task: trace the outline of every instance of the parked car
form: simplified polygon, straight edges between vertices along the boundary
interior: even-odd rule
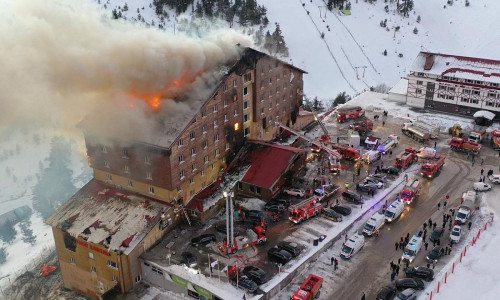
[[[247,210],[243,213],[245,213],[246,220],[258,222],[260,222],[265,216],[264,212],[257,210]]]
[[[457,225],[455,225],[452,230],[450,234],[450,239],[452,243],[458,243],[460,241],[461,237],[461,227]]]
[[[268,281],[267,275],[266,274],[263,270],[258,267],[254,266],[248,266],[243,269],[243,274],[253,281],[257,284],[259,285],[264,283]]]
[[[439,259],[443,254],[444,256],[444,248],[440,246],[435,246],[427,256],[427,261],[431,263],[433,262],[437,263]]]
[[[334,205],[336,206],[332,206],[331,209],[340,214],[344,216],[350,215],[352,210],[351,209],[350,207],[343,205]]]
[[[434,278],[434,271],[431,269],[426,267],[420,266],[416,267],[411,267],[405,270],[405,273],[407,277],[413,278],[417,278],[422,279],[428,281],[432,281]]]
[[[378,188],[376,184],[368,183],[358,183],[356,186],[356,190],[363,192],[370,193],[372,192],[376,192]]]
[[[493,183],[496,184],[500,184],[500,174],[493,174],[489,176],[489,180]]]
[[[214,228],[215,226],[216,231],[225,235],[227,235],[227,230],[225,222],[222,224],[223,223],[215,224]],[[235,227],[234,226],[233,231],[234,236],[238,236],[242,231],[239,227]]]
[[[294,257],[297,257],[301,252],[301,251],[297,244],[293,242],[281,241],[283,242],[278,243],[277,247],[288,252]]]
[[[413,278],[404,278],[402,279],[398,279],[395,281],[396,289],[401,290],[407,289],[410,288],[418,290],[422,290],[425,288],[424,283],[422,280]]]
[[[383,174],[379,173],[377,174],[372,174],[367,177],[368,178],[373,178],[378,180],[384,183],[386,182],[387,178],[387,176]]]
[[[417,297],[416,291],[414,289],[410,288],[408,289],[406,289],[399,293],[394,300],[415,300]]]
[[[380,189],[384,187],[384,182],[381,180],[377,178],[371,177],[366,177],[363,183],[367,184],[371,184],[376,185],[377,188]]]
[[[297,189],[291,188],[293,189],[286,189],[285,188],[284,193],[292,196],[303,197],[305,196],[305,191],[302,189]]]
[[[488,191],[492,189],[491,185],[488,184],[483,182],[476,182],[475,184],[474,182],[473,189],[476,191]]]
[[[341,222],[342,220],[342,216],[338,213],[332,209],[328,208],[324,208],[321,213],[322,216],[333,221],[337,222]]]
[[[192,239],[191,238],[191,242],[192,246],[196,247],[208,244],[212,242],[216,242],[216,239],[215,234],[203,234],[199,236]]]
[[[264,210],[275,213],[281,213],[285,211],[286,211],[286,207],[282,204],[280,204],[273,202],[269,202],[264,205]]]
[[[271,203],[280,204],[284,205],[286,207],[290,206],[290,200],[285,198],[276,198],[272,200]]]
[[[197,262],[195,257],[192,253],[188,252],[183,252],[181,255],[182,259],[182,263],[186,265],[187,267],[192,268],[196,267],[197,266]]]
[[[355,204],[360,204],[362,203],[362,199],[361,199],[360,195],[357,194],[351,191],[344,191],[342,194],[343,199],[344,199],[347,201],[351,202]]]
[[[240,288],[247,292],[251,293],[255,293],[255,292],[258,288],[258,286],[254,281],[250,279],[246,276],[242,276],[238,278],[238,281],[235,277],[231,280],[233,285],[236,286],[236,285]]]
[[[432,233],[429,239],[432,243],[434,240],[439,240],[442,236],[444,232],[444,228],[436,228]]]
[[[399,175],[400,171],[400,169],[396,167],[392,166],[381,167],[381,172],[390,175]]]
[[[275,246],[275,247],[270,248],[268,251],[268,258],[269,260],[277,262],[283,265],[290,261],[292,259],[292,255],[290,253]]]
[[[377,294],[376,300],[392,300],[396,293],[396,289],[392,285],[388,285],[382,288],[381,288]]]

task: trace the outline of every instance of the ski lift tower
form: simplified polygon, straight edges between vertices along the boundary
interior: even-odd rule
[[[234,217],[233,200],[234,194],[232,191],[229,195],[225,190],[222,195],[226,198],[226,224],[227,244],[228,248],[229,248],[233,247],[234,239]]]

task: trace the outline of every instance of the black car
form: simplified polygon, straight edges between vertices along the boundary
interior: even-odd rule
[[[332,206],[331,209],[340,214],[344,216],[350,215],[352,210],[351,209],[350,207],[343,205],[334,205],[336,206]]]
[[[245,212],[245,216],[247,220],[251,221],[260,222],[265,215],[264,212],[257,210],[248,210],[246,211]]]
[[[182,263],[183,263],[187,266],[191,268],[193,268],[197,266],[197,263],[196,259],[192,253],[188,252],[183,252],[181,255],[182,259]]]
[[[286,207],[288,207],[290,204],[290,200],[285,198],[276,198],[278,199],[274,199],[270,202],[276,204],[281,204],[285,206]]]
[[[405,278],[401,279],[397,279],[395,282],[397,290],[398,289],[403,290],[409,288],[410,288],[418,290],[422,290],[425,288],[424,283],[422,280],[413,278]]]
[[[292,255],[288,252],[277,247],[273,247],[268,250],[268,258],[269,260],[277,262],[283,265],[290,261],[292,259]]]
[[[381,167],[381,172],[390,175],[399,175],[400,171],[400,169],[396,167],[392,166]]]
[[[342,220],[342,216],[338,213],[332,209],[328,208],[324,208],[321,213],[321,215],[325,218],[329,219],[336,222],[341,222]]]
[[[432,243],[434,240],[439,240],[442,236],[444,232],[444,228],[436,228],[432,233],[429,239]]]
[[[215,227],[216,231],[225,235],[227,235],[227,230],[226,225],[225,223],[221,224],[216,224]],[[238,236],[242,231],[239,227],[235,227],[234,226],[233,231],[234,236]]]
[[[286,211],[286,207],[282,204],[281,204],[274,202],[269,202],[264,205],[264,210],[275,213],[281,213],[285,211]]]
[[[301,251],[297,244],[292,242],[289,242],[283,241],[277,244],[278,248],[279,248],[288,252],[294,257],[297,257],[301,252]]]
[[[360,195],[357,194],[353,192],[349,191],[344,191],[342,194],[343,199],[344,199],[355,204],[361,204],[362,202]]]
[[[390,300],[394,297],[396,293],[396,289],[392,286],[390,285],[388,285],[380,289],[377,295],[376,300]]]
[[[246,276],[242,276],[238,278],[238,280],[235,278],[234,277],[231,281],[234,286],[237,286],[247,292],[251,293],[255,293],[255,292],[258,288],[258,286],[254,281],[250,279]]]
[[[369,193],[378,191],[377,190],[377,186],[376,184],[368,183],[358,183],[356,186],[356,190],[363,192]]]
[[[367,184],[371,184],[376,185],[376,187],[380,189],[384,187],[384,185],[385,185],[383,181],[377,178],[371,177],[366,177],[363,183]]]
[[[407,277],[413,278],[417,278],[422,279],[428,281],[432,281],[434,278],[434,272],[432,269],[421,266],[417,266],[419,267],[411,267],[405,270],[405,273]]]
[[[444,248],[440,246],[435,246],[427,256],[427,261],[432,263],[433,262],[437,262],[442,255],[444,255]]]
[[[203,245],[209,244],[211,242],[215,242],[216,240],[216,238],[214,234],[203,234],[199,236],[192,239],[191,238],[191,242],[192,246],[197,247]]]
[[[259,285],[264,283],[268,281],[267,275],[266,274],[263,270],[258,267],[254,266],[248,266],[243,269],[243,274],[253,281],[257,284]]]

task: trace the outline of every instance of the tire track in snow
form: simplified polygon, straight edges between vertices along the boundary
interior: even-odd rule
[[[328,44],[324,38],[321,38],[325,44],[330,54],[333,59],[339,70],[339,71],[346,82],[355,93],[358,93],[357,89],[354,86],[347,78],[341,68],[336,58],[333,53]],[[300,0],[299,1],[299,2],[307,14],[309,18],[317,30],[321,37],[322,32],[314,21],[310,14],[306,8],[304,3]]]

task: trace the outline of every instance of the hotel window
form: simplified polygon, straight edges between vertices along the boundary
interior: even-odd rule
[[[214,141],[217,142],[219,141],[219,136],[217,133],[214,137]]]
[[[246,114],[244,116],[244,123],[248,122],[249,120],[249,116],[250,115]]]
[[[214,122],[214,127],[217,127],[218,125],[218,120],[214,120],[213,124]]]
[[[116,275],[112,275],[112,281],[116,283],[118,282],[118,279]]]
[[[178,191],[176,192],[181,192],[182,190],[182,186],[177,186],[176,190]]]
[[[183,170],[179,172],[180,181],[181,180],[185,178],[185,171]]]
[[[235,80],[237,79],[233,80],[233,86],[236,87],[237,87],[237,80]]]
[[[112,175],[110,174],[106,174],[107,181],[112,181]]]
[[[194,163],[192,166],[192,170],[194,173],[197,169],[196,165]]]
[[[269,90],[269,98],[273,97],[272,96],[272,90]]]
[[[201,171],[201,175],[203,178],[206,174],[205,171]]]
[[[272,77],[269,77],[269,85],[273,84],[272,83]]]
[[[152,180],[152,173],[150,172],[146,172],[146,179],[151,180]]]
[[[488,100],[487,102],[486,100],[486,106],[489,106],[494,107],[494,101],[492,101]]]
[[[417,81],[417,85],[423,85],[423,81]]]
[[[216,105],[213,106],[213,111],[214,113],[218,111],[218,106]]]
[[[155,194],[154,187],[149,187],[149,193],[151,194]]]
[[[203,149],[207,149],[208,147],[208,143],[205,139],[205,141],[203,141]]]
[[[238,116],[238,111],[236,108],[234,111],[234,116]]]
[[[133,184],[132,180],[128,180],[127,183],[128,186],[131,187],[133,186]]]
[[[91,266],[91,271],[92,273],[96,273],[96,268],[93,266]]]
[[[215,169],[215,164],[213,162],[211,166],[212,170]]]
[[[107,149],[106,146],[102,145],[100,147],[102,153],[107,153]]]
[[[183,141],[184,140],[180,139],[178,141],[178,146],[181,147],[183,146]]]
[[[276,77],[277,81],[281,80],[280,79],[280,74],[277,74]]]
[[[227,107],[228,105],[228,100],[226,99],[224,99],[224,107]]]
[[[264,108],[261,108],[260,113],[263,114],[264,114]]]
[[[115,269],[118,269],[118,266],[116,262],[109,260],[108,260],[107,264],[110,268],[111,267]]]
[[[244,96],[248,95],[248,87],[244,87],[243,94]]]
[[[226,92],[227,90],[227,86],[225,83],[223,86],[223,91]]]
[[[244,131],[244,136],[248,136],[250,133],[250,128],[245,128]]]
[[[220,154],[220,151],[221,150],[217,149],[215,151],[215,155],[217,158]]]
[[[94,254],[91,252],[89,252],[88,256],[90,259],[94,259]]]
[[[184,159],[183,155],[182,155],[178,156],[179,165],[180,163],[181,165],[184,161]]]
[[[260,84],[261,89],[264,89],[264,80],[262,80],[261,79]]]
[[[124,172],[128,174],[130,173],[130,167],[127,165],[125,165],[124,168]]]
[[[209,158],[210,157],[206,156],[204,158],[204,162],[206,165],[209,161]]]
[[[194,180],[192,177],[189,181],[190,184],[194,184]]]
[[[229,150],[230,149],[230,145],[231,144],[227,143],[225,145],[225,150]]]
[[[202,111],[202,118],[205,118],[206,116],[206,112],[204,111]]]
[[[145,155],[144,158],[144,163],[148,164],[152,163],[150,161],[150,156],[149,155]]]
[[[197,149],[193,148],[191,150],[191,155],[194,156],[196,155],[196,150]]]
[[[454,96],[448,95],[447,94],[446,99],[450,100],[454,100]]]
[[[135,283],[139,283],[140,282],[142,278],[141,275],[137,275],[139,276],[135,277]]]
[[[246,73],[248,74],[244,74],[244,82],[250,82],[252,79],[251,73]]]
[[[202,125],[202,130],[203,134],[206,134],[207,132],[207,127],[205,124],[203,127]]]
[[[104,167],[109,168],[110,168],[109,163],[109,162],[105,160],[104,163]]]
[[[124,158],[129,159],[130,157],[127,149],[123,149],[122,152],[122,158]]]
[[[224,122],[228,122],[229,120],[228,116],[226,113],[224,116]]]
[[[280,87],[278,87],[280,86],[276,87],[276,93],[279,94],[280,92]]]
[[[74,258],[70,258],[70,263],[76,265],[75,259]]]
[[[191,132],[190,135],[190,139],[193,140],[194,140],[196,135],[195,136],[195,132]]]
[[[248,109],[249,105],[248,106],[248,101],[244,101],[243,104],[243,109]]]

